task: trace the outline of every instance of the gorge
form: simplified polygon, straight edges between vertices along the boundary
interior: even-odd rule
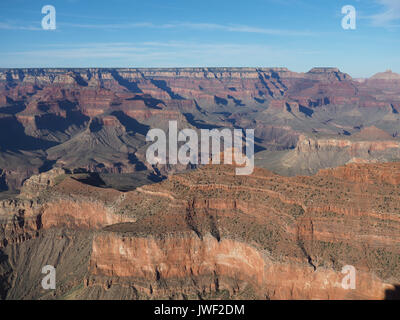
[[[0,69],[0,299],[383,299],[393,297],[400,280],[400,75],[387,71],[366,79],[355,79],[335,68],[315,68],[305,73],[292,72],[285,68],[208,68],[120,69]],[[146,160],[147,134],[153,127],[169,132],[169,121],[176,121],[178,131],[187,128],[199,133],[204,129],[254,130],[255,169],[250,175],[235,175],[236,165],[151,164]],[[46,291],[40,285],[44,265],[53,265],[57,270],[56,290]],[[344,265],[353,265],[357,271],[356,290],[346,290],[341,287]]]

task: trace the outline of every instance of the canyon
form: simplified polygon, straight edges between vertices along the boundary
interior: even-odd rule
[[[185,68],[141,69],[0,69],[0,190],[17,193],[25,180],[31,176],[55,168],[65,168],[111,175],[116,174],[136,175],[139,171],[142,178],[148,182],[162,180],[171,173],[189,169],[194,166],[151,166],[145,159],[147,144],[145,137],[150,128],[159,128],[167,132],[169,120],[178,121],[178,129],[255,129],[256,165],[283,175],[314,174],[320,169],[338,166],[353,162],[383,162],[400,160],[399,142],[400,102],[399,76],[391,71],[378,74],[368,79],[355,79],[335,68],[315,68],[305,73],[296,73],[284,68]]]
[[[184,173],[173,174],[162,182],[142,186],[128,192],[92,186],[79,181],[79,175],[55,170],[27,179],[17,200],[2,200],[0,207],[0,292],[2,299],[385,299],[400,281],[400,162],[383,164],[351,164],[333,169],[325,169],[312,176],[283,177],[257,167],[252,175],[236,176],[233,165],[209,165]],[[57,288],[49,292],[40,287],[43,265],[53,265],[57,270]],[[356,267],[356,288],[347,290],[341,286],[344,275],[340,272],[345,264]]]
[[[104,68],[72,69],[0,69],[0,299],[387,299],[393,297],[400,282],[400,76],[389,70],[367,79],[355,79],[336,68],[316,68],[304,73],[296,73],[284,68],[218,68],[108,69]],[[255,137],[255,168],[251,175],[235,175],[236,165],[149,164],[146,160],[147,134],[152,127],[168,131],[169,121],[176,121],[178,130],[189,128],[199,132],[203,129],[253,129]],[[43,290],[41,267],[51,264],[57,271],[56,290]],[[357,276],[355,289],[347,290],[342,287],[342,268],[347,265],[355,266]]]

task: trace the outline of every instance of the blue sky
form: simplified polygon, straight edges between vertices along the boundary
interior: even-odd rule
[[[400,73],[400,0],[249,0],[245,1],[227,0],[115,0],[111,1],[89,0],[1,0],[0,5],[0,67],[197,67],[210,66],[287,67],[293,71],[304,72],[315,66],[335,66],[355,77],[368,77],[375,73],[389,69]],[[341,8],[345,5],[353,5],[357,11],[357,30],[344,30],[341,26],[342,15]],[[44,15],[40,11],[44,5],[53,5],[56,9],[57,30],[51,31],[41,29],[41,22]]]

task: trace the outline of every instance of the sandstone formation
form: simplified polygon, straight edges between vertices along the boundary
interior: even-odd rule
[[[26,182],[18,199],[2,201],[0,207],[0,297],[4,299],[149,299],[160,298],[183,299],[384,299],[391,288],[400,282],[400,162],[383,164],[350,164],[344,167],[323,170],[313,176],[282,177],[259,167],[250,176],[236,176],[233,166],[210,165],[182,174],[174,174],[163,182],[139,187],[129,192],[122,192],[88,185],[79,181],[77,174],[54,171],[30,179]],[[49,263],[57,268],[57,289],[51,293],[40,288],[41,268]],[[356,290],[346,290],[341,287],[344,275],[340,272],[345,264],[356,267]]]

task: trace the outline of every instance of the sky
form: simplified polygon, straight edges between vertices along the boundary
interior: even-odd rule
[[[336,67],[354,77],[366,77],[389,69],[400,73],[400,0],[182,0],[115,0],[109,1],[89,0],[0,0],[0,68],[52,67],[271,67],[286,67],[295,72],[306,72],[314,67]],[[42,29],[42,8],[46,5],[52,5],[56,11],[56,30],[46,30]],[[356,30],[342,28],[342,8],[345,4],[356,8]]]

